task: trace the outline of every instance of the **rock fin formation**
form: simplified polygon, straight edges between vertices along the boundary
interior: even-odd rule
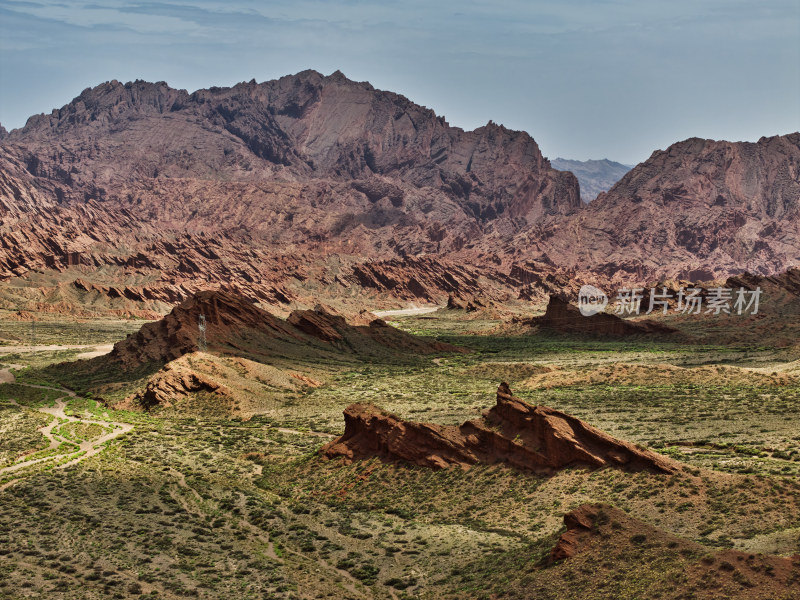
[[[293,357],[308,358],[315,355],[346,354],[362,355],[425,354],[440,352],[463,352],[467,350],[448,344],[411,335],[388,325],[381,320],[360,315],[357,319],[368,324],[351,326],[342,315],[333,314],[321,305],[312,310],[296,310],[283,320],[258,307],[236,290],[200,291],[175,308],[160,321],[145,324],[139,331],[116,344],[110,355],[95,360],[111,360],[129,369],[148,363],[164,364],[198,350],[199,324],[201,315],[205,317],[208,350],[222,354],[261,357]]]
[[[650,320],[629,321],[612,314],[600,313],[585,317],[578,308],[555,295],[551,296],[544,316],[533,319],[533,323],[552,330],[567,333],[593,334],[618,337],[641,334],[663,334],[674,333],[674,329]]]
[[[532,406],[513,396],[507,384],[503,382],[498,388],[496,405],[479,419],[469,421],[458,427],[404,421],[371,405],[353,404],[344,411],[345,433],[322,448],[321,453],[327,458],[342,457],[348,461],[376,456],[389,460],[399,460],[436,469],[477,464],[507,464],[522,470],[549,473],[572,465],[598,468],[610,466],[627,470],[666,473],[674,472],[678,465],[667,458],[624,441],[618,440],[574,417],[545,406]]]

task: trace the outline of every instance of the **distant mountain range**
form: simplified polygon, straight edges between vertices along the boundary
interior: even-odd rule
[[[633,167],[607,159],[582,161],[560,158],[552,159],[551,164],[555,169],[572,172],[578,179],[580,186],[581,198],[587,204],[596,198],[599,193],[608,191],[615,184]]]
[[[449,125],[443,117],[398,95],[344,77],[307,71],[277,80],[187,92],[160,83],[111,81],[89,89],[59,110],[31,117],[23,128],[4,133],[0,145],[0,278],[16,283],[31,301],[57,302],[71,296],[48,288],[37,296],[30,281],[51,275],[78,294],[99,294],[135,302],[176,302],[201,289],[237,283],[252,297],[272,304],[330,296],[358,297],[361,292],[439,301],[460,292],[515,299],[523,286],[540,285],[560,269],[568,282],[594,275],[618,281],[674,277],[720,278],[747,270],[766,275],[800,264],[800,133],[740,143],[690,139],[655,153],[587,206],[580,198],[578,177],[553,166],[530,135],[492,123],[469,132]],[[588,161],[583,172],[601,173],[612,161]]]

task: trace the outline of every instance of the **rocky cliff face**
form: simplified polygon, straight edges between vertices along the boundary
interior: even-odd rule
[[[765,138],[754,144],[688,140],[656,153],[584,209],[574,175],[554,169],[530,136],[492,123],[470,132],[451,126],[439,115],[399,95],[349,80],[338,72],[328,76],[310,71],[272,81],[188,92],[160,83],[112,81],[92,88],[49,115],[38,115],[0,139],[0,279],[26,278],[32,271],[59,273],[79,267],[75,276],[100,289],[127,289],[151,302],[179,302],[198,290],[237,281],[254,298],[273,305],[299,299],[298,284],[347,296],[349,285],[400,298],[443,301],[450,295],[484,293],[497,300],[541,294],[514,276],[515,267],[534,265],[538,282],[560,267],[572,279],[589,273],[614,282],[658,278],[709,279],[748,271],[767,275],[800,263],[798,214],[800,134]]]
[[[514,247],[526,245],[547,261],[582,270],[591,270],[619,281],[655,278],[702,280],[718,279],[747,270],[764,275],[783,271],[800,263],[800,133],[760,139],[757,143],[713,141],[694,138],[670,146],[667,150],[654,152],[648,160],[636,166],[605,194],[601,194],[587,209],[574,217],[562,219],[557,226],[547,231],[534,227],[515,238]]]
[[[399,95],[351,81],[338,72],[328,77],[308,71],[273,81],[187,92],[161,83],[111,81],[91,89],[48,115],[38,115],[3,139],[0,157],[0,277],[23,276],[32,269],[63,270],[78,264],[94,269],[110,265],[119,268],[118,280],[144,275],[154,296],[177,295],[229,281],[245,282],[263,302],[285,301],[284,273],[276,273],[267,266],[292,254],[298,259],[291,269],[310,262],[300,255],[309,253],[319,265],[328,256],[348,256],[363,260],[401,260],[423,254],[441,255],[473,246],[488,231],[507,236],[539,221],[581,208],[576,177],[552,168],[530,136],[492,123],[471,132],[452,127],[441,117]]]
[[[320,453],[329,458],[344,457],[347,461],[375,456],[390,460],[399,460],[436,469],[459,465],[504,463],[520,469],[539,472],[551,472],[572,465],[581,465],[593,468],[610,466],[634,471],[673,472],[677,466],[670,459],[616,439],[571,416],[545,406],[532,406],[513,396],[507,384],[503,383],[498,389],[496,405],[479,420],[468,421],[459,427],[450,427],[404,421],[371,405],[354,404],[345,410],[345,433],[322,448]]]
[[[444,119],[396,94],[376,90],[369,84],[350,81],[338,72],[328,77],[309,71],[274,81],[188,92],[141,81],[125,84],[113,81],[85,91],[69,104],[51,114],[32,117],[22,129],[11,132],[5,146],[26,162],[30,175],[61,185],[65,199],[104,199],[167,226],[215,230],[259,224],[270,225],[269,234],[285,235],[299,231],[333,237],[360,223],[370,228],[393,226],[404,219],[433,225],[443,209],[461,222],[462,234],[471,227],[483,228],[494,222],[509,232],[547,215],[568,213],[579,207],[577,182],[572,175],[552,169],[531,137],[491,123],[470,133],[448,125]],[[275,229],[275,219],[291,222],[292,228]],[[311,213],[329,213],[323,222],[314,223]],[[181,203],[174,195],[188,184]],[[455,232],[443,231],[445,239]]]

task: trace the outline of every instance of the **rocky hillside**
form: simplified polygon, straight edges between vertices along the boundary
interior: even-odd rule
[[[273,81],[189,92],[160,83],[111,81],[92,88],[51,114],[32,116],[23,128],[9,132],[0,145],[0,274],[6,280],[38,270],[61,272],[76,267],[89,267],[82,278],[101,287],[127,288],[149,300],[175,301],[199,289],[232,281],[247,283],[253,297],[272,304],[290,300],[287,280],[310,278],[302,270],[313,264],[321,271],[310,277],[323,287],[338,276],[344,288],[348,277],[361,278],[350,266],[368,260],[400,260],[425,254],[443,255],[474,246],[488,231],[508,236],[534,223],[581,209],[576,177],[552,168],[531,136],[491,123],[472,132],[449,126],[443,117],[396,94],[351,81],[338,72],[327,77],[308,71]]]
[[[564,515],[565,532],[561,536],[537,578],[519,579],[512,584],[513,595],[524,597],[538,597],[546,594],[564,580],[571,580],[584,569],[592,571],[592,586],[601,591],[595,597],[632,597],[634,593],[620,593],[619,576],[610,565],[625,565],[626,574],[644,575],[647,571],[654,572],[653,565],[658,562],[661,581],[670,581],[669,592],[657,594],[663,598],[685,598],[709,599],[720,596],[748,600],[763,598],[796,598],[797,578],[800,573],[800,555],[791,558],[743,552],[731,549],[712,550],[632,517],[624,511],[606,504],[585,504]],[[605,593],[612,581],[619,586],[613,593]],[[640,589],[652,589],[636,577]],[[680,574],[669,578],[664,575],[669,571]]]
[[[271,305],[300,302],[312,307],[317,296],[354,298],[362,289],[373,296],[442,302],[451,294],[483,294],[498,300],[543,296],[547,279],[594,276],[618,281],[659,277],[709,279],[750,271],[767,275],[797,264],[800,256],[798,229],[800,133],[764,139],[754,144],[691,139],[656,153],[585,208],[574,174],[554,169],[529,135],[491,123],[470,132],[450,126],[442,116],[403,97],[344,77],[307,71],[272,81],[186,92],[160,83],[111,81],[90,89],[51,114],[31,117],[25,126],[0,137],[0,277],[4,282],[0,304],[38,304],[31,277],[50,277],[48,301],[65,303],[88,289],[131,301],[125,311],[150,310],[164,303],[174,304],[200,290],[238,282],[252,298]]]
[[[783,271],[800,263],[800,132],[787,135],[762,138],[756,143],[714,141],[694,138],[670,146],[667,150],[654,152],[648,160],[636,166],[611,189],[574,217],[562,219],[558,227],[542,228],[536,226],[514,237],[507,247],[513,253],[524,247],[525,252],[560,266],[592,271],[620,281],[653,278],[704,280],[718,279],[745,271],[766,275]]]
[[[511,131],[492,123],[470,132],[449,126],[443,117],[396,94],[376,90],[369,84],[350,81],[338,72],[328,77],[309,71],[275,81],[242,83],[232,88],[213,88],[192,93],[142,81],[124,84],[114,81],[86,90],[69,104],[51,114],[32,117],[22,129],[12,131],[4,142],[7,152],[25,164],[32,186],[46,190],[70,206],[95,199],[166,232],[214,235],[229,234],[277,243],[329,243],[345,251],[349,245],[373,255],[429,252],[461,247],[486,228],[512,232],[547,215],[567,213],[579,208],[578,183],[572,175],[552,169],[529,134]]]
[[[440,352],[462,352],[459,348],[444,343],[416,337],[392,327],[368,312],[349,319],[321,305],[312,310],[295,310],[285,321],[259,308],[236,290],[216,290],[199,292],[177,306],[161,320],[143,325],[139,331],[116,343],[111,354],[94,360],[98,363],[115,363],[127,370],[146,364],[161,365],[203,348],[222,354],[256,358],[297,357],[312,361],[313,357],[348,354],[367,356],[402,354],[430,354]],[[201,333],[201,322],[206,329]]]

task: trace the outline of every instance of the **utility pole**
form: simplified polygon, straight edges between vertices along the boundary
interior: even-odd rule
[[[207,352],[206,327],[206,318],[204,314],[199,315],[199,322],[198,326],[199,330],[198,343],[198,347],[199,351],[203,352]]]
[[[36,324],[35,315],[33,315],[31,322],[31,346],[35,346],[36,344]]]

